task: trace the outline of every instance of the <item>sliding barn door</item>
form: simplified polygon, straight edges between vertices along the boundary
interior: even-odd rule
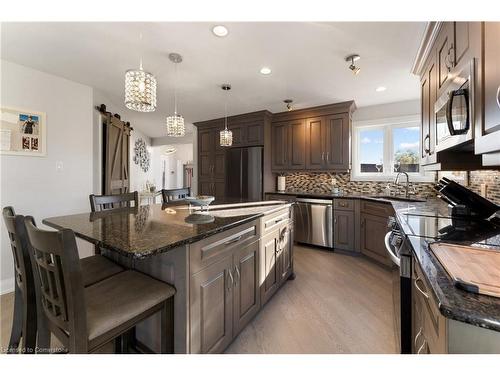
[[[105,120],[103,126],[103,194],[107,195],[112,194],[120,194],[129,192],[130,182],[130,164],[130,137],[131,129],[130,124],[123,121],[118,117],[113,116],[108,112],[104,114]]]

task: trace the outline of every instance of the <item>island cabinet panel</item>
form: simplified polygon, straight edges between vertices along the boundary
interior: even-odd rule
[[[351,251],[355,249],[355,215],[354,211],[334,210],[334,248],[339,249]]]
[[[276,230],[266,235],[261,239],[262,243],[261,250],[262,251],[261,258],[261,275],[260,283],[261,303],[264,304],[268,301],[277,290],[279,286],[280,277],[277,265],[277,256],[279,249],[279,235],[278,237],[279,230]]]
[[[231,254],[220,261],[207,267],[191,277],[190,316],[191,342],[191,353],[219,353],[223,351],[232,340],[233,297],[232,289],[233,285],[233,277],[230,272],[233,266],[233,259]]]
[[[280,234],[279,241],[280,246],[278,252],[277,261],[279,269],[280,279],[280,284],[284,283],[290,276],[293,271],[293,224],[286,222],[280,230]]]
[[[259,242],[257,241],[249,245],[238,249],[234,254],[234,267],[235,273],[234,278],[235,282],[234,289],[234,312],[233,329],[234,335],[238,334],[243,328],[257,313],[260,308],[259,266]]]

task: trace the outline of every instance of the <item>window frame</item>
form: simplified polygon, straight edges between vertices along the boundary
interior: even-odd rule
[[[419,157],[420,171],[417,173],[414,172],[408,173],[411,182],[434,182],[435,177],[432,172],[423,171],[421,167],[421,120],[419,115],[406,116],[387,118],[373,120],[353,121],[352,144],[352,158],[351,181],[393,181],[398,173],[393,171],[393,158],[394,154],[393,135],[393,129],[399,128],[418,127],[419,129],[418,135],[419,145],[417,152]],[[383,171],[392,171],[383,173],[371,172],[360,172],[360,132],[363,130],[379,130],[383,130]]]

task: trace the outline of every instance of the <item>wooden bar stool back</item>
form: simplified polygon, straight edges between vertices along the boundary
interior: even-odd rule
[[[182,200],[187,197],[190,196],[190,190],[189,186],[184,188],[174,189],[162,189],[161,191],[163,204],[168,203],[180,200]]]
[[[35,288],[32,267],[28,247],[26,231],[24,223],[24,217],[20,215],[16,216],[13,207],[8,206],[2,209],[3,218],[7,229],[13,255],[14,262],[15,284],[13,323],[8,348],[8,353],[34,353],[36,345],[37,324]]]
[[[92,194],[89,196],[91,209],[92,212],[108,210],[127,207],[132,207],[131,203],[133,202],[135,207],[139,207],[139,195],[137,191],[134,192],[114,195],[96,195]]]
[[[71,353],[87,353],[95,351],[107,343],[118,338],[146,318],[156,313],[161,313],[161,330],[160,335],[161,353],[173,352],[173,297],[175,290],[172,286],[135,271],[125,271],[86,288],[84,286],[74,231],[63,229],[57,232],[41,230],[27,216],[25,220],[29,241],[40,280],[41,304],[47,320],[49,329]]]

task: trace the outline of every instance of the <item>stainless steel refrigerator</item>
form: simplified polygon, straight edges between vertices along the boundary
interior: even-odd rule
[[[226,159],[226,196],[228,199],[243,200],[258,201],[263,199],[263,147],[247,147],[243,148],[232,148],[227,150]]]

